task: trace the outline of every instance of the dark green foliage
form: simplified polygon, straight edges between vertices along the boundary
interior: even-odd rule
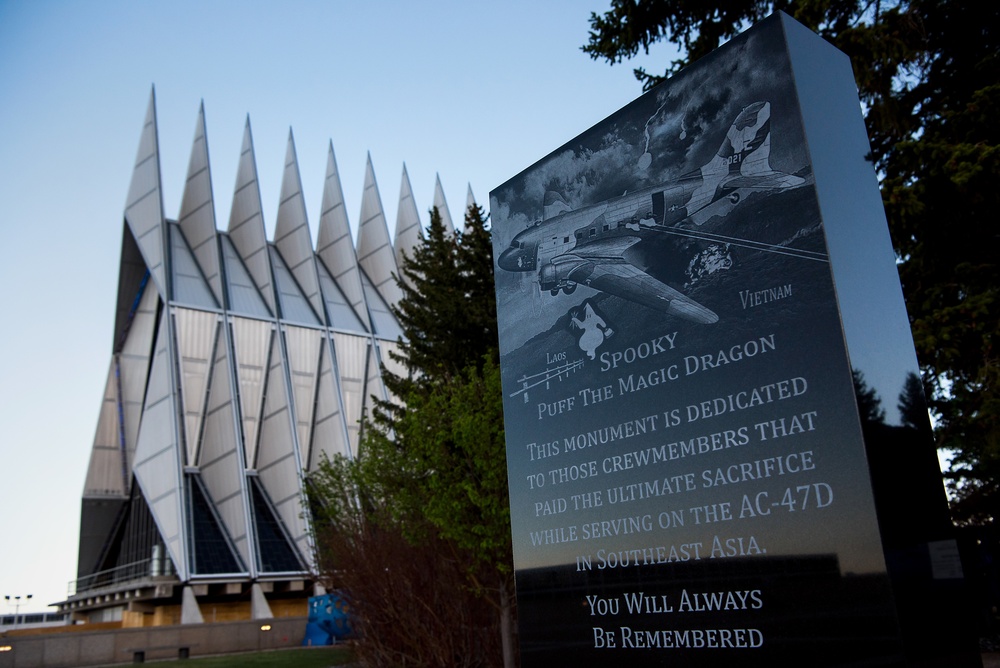
[[[1000,208],[1000,125],[1000,6],[996,3],[962,3],[933,0],[895,0],[874,3],[855,0],[756,1],[613,0],[609,12],[591,15],[591,35],[583,50],[592,57],[617,64],[662,39],[677,45],[684,54],[659,76],[640,69],[634,72],[646,89],[775,10],[783,10],[851,56],[872,148],[871,157],[879,177],[925,387],[936,422],[936,444],[954,454],[949,481],[956,521],[986,523],[1000,515],[1000,398],[995,389],[1000,381],[1000,363],[995,341],[1000,329],[1000,237],[996,213]]]
[[[497,359],[496,309],[492,273],[492,245],[483,210],[474,206],[467,215],[465,231],[454,235],[447,233],[436,208],[431,210],[431,218],[426,239],[415,249],[413,258],[405,257],[399,283],[404,297],[395,311],[407,339],[402,344],[401,359],[413,374],[412,378],[389,377],[388,382],[391,390],[401,397],[414,386],[423,388],[458,377],[467,367],[482,368],[484,354]]]
[[[405,377],[384,372],[387,389],[397,401],[379,402],[364,431],[358,459],[325,462],[311,480],[310,495],[315,507],[320,563],[332,581],[347,589],[359,612],[363,638],[358,655],[374,665],[499,665],[501,661],[501,630],[509,627],[513,592],[510,526],[490,234],[482,208],[470,207],[462,234],[447,234],[436,209],[431,211],[431,224],[424,239],[400,270],[403,298],[395,311],[405,335],[397,359],[407,370]]]
[[[429,232],[412,257],[404,259],[400,284],[404,296],[395,312],[404,331],[400,357],[410,374],[404,377],[385,373],[386,388],[406,406],[380,401],[373,417],[374,430],[369,430],[359,465],[367,468],[367,477],[394,486],[383,491],[396,507],[397,518],[416,528],[420,523],[406,519],[420,517],[433,525],[440,536],[504,572],[510,572],[509,513],[493,274],[492,244],[483,209],[474,205],[466,213],[464,233],[448,234],[436,209],[432,209]]]
[[[470,567],[486,563],[503,573],[510,572],[510,525],[499,368],[487,355],[482,371],[468,366],[462,375],[423,392],[413,390],[405,396],[406,410],[394,411],[394,418],[382,413],[381,424],[391,425],[391,431],[383,428],[368,429],[358,458],[353,462],[320,467],[327,484],[336,480],[336,487],[346,503],[356,492],[368,516],[383,525],[399,527],[412,542],[420,542],[431,532],[469,553]]]

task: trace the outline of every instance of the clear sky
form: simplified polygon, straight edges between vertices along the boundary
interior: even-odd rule
[[[24,1],[0,0],[0,397],[0,595],[34,595],[29,611],[63,599],[76,572],[80,500],[111,350],[124,203],[151,88],[155,84],[165,213],[176,219],[200,102],[204,99],[218,225],[227,225],[244,120],[250,114],[268,234],[273,232],[288,129],[293,128],[310,223],[316,237],[328,141],[333,141],[352,229],[360,209],[366,153],[370,152],[392,235],[404,161],[425,226],[438,172],[454,219],[460,221],[468,184],[484,206],[490,190],[638,96],[641,91],[630,70],[637,63],[661,71],[673,54],[666,46],[632,63],[612,67],[583,55],[590,11],[606,11],[609,1],[510,1],[493,4],[468,2],[227,2]]]

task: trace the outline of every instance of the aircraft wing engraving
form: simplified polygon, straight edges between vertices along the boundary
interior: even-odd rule
[[[621,262],[595,264],[589,278],[583,283],[590,287],[660,311],[702,324],[712,324],[718,321],[718,316],[712,311],[673,288],[647,274],[628,262]]]
[[[760,100],[744,107],[731,125],[717,153],[699,169],[667,182],[573,211],[558,193],[547,193],[543,204],[544,216],[517,234],[497,259],[497,268],[511,272],[536,272],[538,290],[557,296],[560,291],[571,295],[580,284],[658,311],[701,324],[712,324],[720,320],[714,312],[631,263],[627,251],[651,233],[671,233],[716,241],[721,236],[695,231],[708,220],[716,202],[731,208],[742,203],[746,192],[777,191],[800,187],[806,179],[770,168],[770,104]]]
[[[712,324],[719,318],[714,312],[685,296],[677,290],[654,278],[626,260],[622,254],[641,239],[636,236],[620,236],[596,240],[565,254],[552,258],[551,263],[558,275],[566,282],[581,284],[666,313],[704,324]]]

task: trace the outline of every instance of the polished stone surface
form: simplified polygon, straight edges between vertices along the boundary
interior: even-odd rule
[[[962,616],[952,611],[963,584],[923,402],[912,381],[917,368],[878,193],[847,59],[783,14],[767,20],[547,157],[491,193],[522,665],[835,665],[979,665],[975,645],[960,641]]]

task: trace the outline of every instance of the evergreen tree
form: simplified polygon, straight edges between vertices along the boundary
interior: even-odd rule
[[[402,405],[379,401],[373,417],[377,427],[365,442],[370,463],[390,470],[400,517],[418,515],[431,523],[442,536],[472,553],[476,561],[495,565],[501,573],[510,572],[509,512],[493,273],[492,243],[483,208],[472,205],[465,216],[465,232],[447,234],[437,209],[433,207],[427,236],[401,268],[403,297],[395,311],[404,333],[397,359],[407,367],[406,377],[383,372],[387,389],[402,400]]]
[[[382,536],[399,534],[416,550],[442,552],[440,567],[461,572],[465,585],[456,594],[455,608],[474,610],[478,601],[494,611],[497,656],[487,653],[475,660],[482,665],[513,664],[513,583],[509,509],[490,233],[483,210],[475,205],[466,213],[464,233],[447,234],[436,209],[432,209],[430,227],[411,257],[404,258],[399,284],[404,295],[395,311],[405,337],[396,356],[408,372],[403,377],[384,372],[385,384],[397,401],[379,402],[365,433],[358,460],[325,463],[313,485],[313,496],[333,537],[317,542],[332,546],[323,562],[336,570],[336,553],[363,569],[364,561],[356,559],[367,543],[351,536],[366,537],[374,525]],[[410,564],[387,564],[387,578],[412,576]],[[455,624],[454,634],[466,633],[468,624]],[[398,659],[408,653],[399,648],[388,653]],[[405,592],[410,588],[401,580],[394,589]],[[449,647],[462,645],[449,635]],[[466,665],[457,658],[447,665]],[[443,626],[436,633],[453,633]],[[400,619],[397,624],[418,623]]]
[[[1000,192],[995,182],[1000,169],[1000,22],[998,3],[959,3],[942,0],[772,0],[685,2],[681,0],[612,0],[610,11],[590,14],[591,34],[583,50],[593,58],[618,64],[663,39],[680,47],[683,56],[658,76],[637,68],[635,75],[647,89],[776,10],[785,11],[845,52],[852,60],[872,149],[871,157],[880,181],[925,387],[930,389],[929,404],[936,417],[938,446],[955,454],[950,476],[954,515],[958,521],[990,521],[1000,515],[1000,395],[993,389],[1000,385],[1000,367],[995,342],[1000,329],[1000,241],[996,221]]]
[[[436,208],[432,208],[426,238],[416,247],[412,258],[404,256],[400,285],[404,296],[395,311],[404,333],[400,359],[415,376],[414,381],[421,385],[457,378],[469,366],[482,368],[483,356],[497,349],[496,312],[492,273],[493,260],[490,234],[481,207],[472,207],[466,217],[465,232],[448,233]]]

